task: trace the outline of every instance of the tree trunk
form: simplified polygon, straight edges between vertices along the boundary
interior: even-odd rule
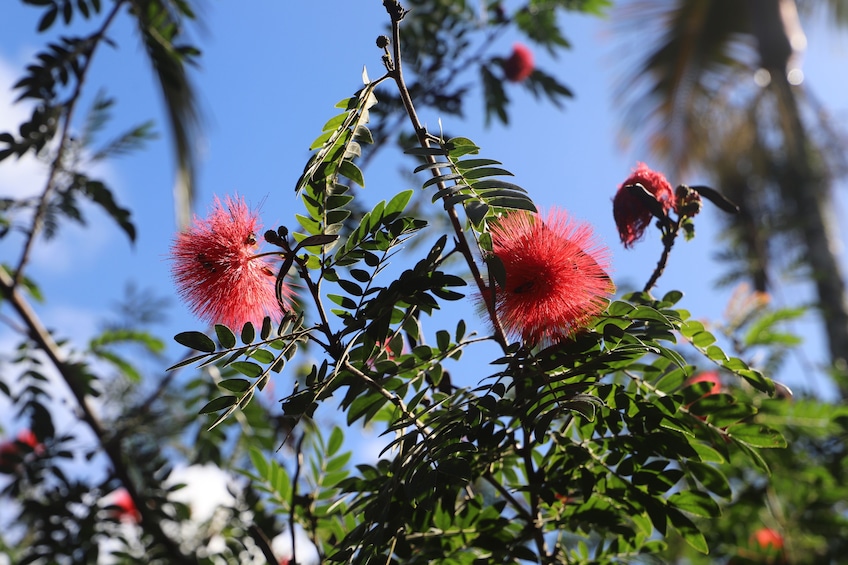
[[[806,251],[805,259],[811,271],[810,276],[817,292],[818,304],[825,328],[830,356],[836,380],[843,397],[848,397],[848,306],[844,276],[836,253],[836,232],[831,212],[835,208],[828,178],[820,159],[815,158],[815,149],[810,143],[800,112],[798,101],[787,74],[804,43],[794,0],[747,0],[752,31],[757,38],[761,65],[771,74],[771,86],[778,101],[779,126],[784,142],[786,164],[776,181],[786,205],[791,206],[797,221],[795,228],[801,237]]]

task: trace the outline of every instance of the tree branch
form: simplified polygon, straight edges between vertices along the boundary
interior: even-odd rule
[[[150,510],[130,478],[129,470],[124,463],[119,441],[110,441],[106,431],[87,401],[85,384],[81,381],[78,368],[67,361],[59,346],[41,322],[29,303],[17,290],[15,281],[5,269],[0,268],[0,292],[17,312],[26,327],[30,337],[44,353],[56,369],[70,390],[80,410],[82,418],[93,432],[110,461],[115,475],[126,489],[137,509],[141,513],[143,527],[152,534],[155,539],[169,550],[170,556],[178,563],[193,563],[180,550],[178,544],[162,531],[158,518]]]
[[[397,85],[402,103],[411,122],[420,145],[425,148],[430,148],[430,137],[425,127],[421,124],[403,76],[400,43],[400,22],[406,13],[396,0],[384,0],[384,4],[391,18],[392,38],[392,59],[387,61],[387,68],[390,76]],[[465,259],[481,295],[486,296],[487,286],[482,277],[467,240],[459,218],[453,206],[445,204],[445,208],[455,233],[457,246]],[[493,325],[496,340],[504,350],[508,344],[493,303],[489,300],[484,300],[488,313]],[[430,167],[431,172],[434,177],[442,176],[441,170],[437,167]],[[437,160],[432,155],[428,155],[424,158],[431,164],[436,164]],[[439,191],[447,187],[441,181],[437,183]]]
[[[42,229],[50,198],[55,191],[59,175],[63,170],[63,163],[70,134],[70,130],[77,103],[80,98],[87,73],[90,68],[94,53],[100,42],[104,37],[107,30],[114,20],[126,0],[117,0],[99,30],[89,37],[90,44],[83,63],[77,75],[77,83],[71,96],[65,104],[65,117],[56,153],[51,165],[46,185],[41,195],[32,220],[32,225],[14,273],[14,286],[17,287],[23,279],[24,271],[36,239]]]

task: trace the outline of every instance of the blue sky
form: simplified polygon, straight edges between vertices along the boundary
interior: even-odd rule
[[[206,122],[204,136],[196,140],[200,156],[196,211],[204,216],[213,196],[240,193],[253,205],[260,205],[264,226],[295,225],[294,214],[301,210],[292,189],[309,155],[308,148],[326,120],[337,112],[333,105],[359,88],[363,65],[372,77],[381,75],[380,54],[373,41],[384,31],[386,16],[380,1],[329,0],[322,2],[255,0],[249,3],[206,2],[206,33],[195,36],[204,53],[194,77]],[[119,229],[99,211],[90,210],[88,228],[69,226],[36,253],[29,274],[40,283],[48,301],[36,309],[57,334],[79,344],[95,333],[130,281],[171,299],[167,322],[153,329],[166,340],[179,331],[205,327],[178,300],[171,282],[167,255],[175,230],[172,194],[173,162],[160,99],[136,37],[123,17],[112,33],[119,47],[100,50],[88,81],[85,109],[102,86],[117,100],[112,126],[102,139],[153,118],[161,135],[144,150],[102,165],[91,173],[105,178],[121,203],[132,210],[139,238],[132,247]],[[662,251],[657,234],[651,233],[631,251],[620,246],[612,215],[611,196],[639,160],[658,166],[644,148],[619,144],[619,111],[611,95],[615,76],[614,36],[608,21],[574,15],[563,20],[564,30],[574,48],[555,61],[536,49],[537,64],[569,86],[577,96],[561,110],[537,101],[519,85],[507,84],[512,125],[483,128],[482,99],[478,90],[468,98],[465,121],[424,111],[420,118],[437,132],[439,118],[449,131],[472,138],[482,149],[482,156],[500,160],[542,208],[558,205],[591,224],[612,252],[613,276],[620,288],[642,287]],[[680,305],[701,319],[719,319],[732,289],[715,289],[713,284],[725,268],[715,263],[718,212],[708,205],[697,221],[698,237],[690,243],[678,242],[659,286],[659,293],[678,288],[687,294]],[[46,39],[34,32],[40,11],[6,0],[0,20],[0,131],[14,130],[27,114],[25,106],[12,106],[9,89]],[[807,82],[840,126],[848,125],[847,43],[817,22],[806,29],[809,43],[804,65]],[[383,151],[366,171],[365,197],[373,202],[424,183],[424,177],[411,181],[406,173],[413,166],[393,151]],[[820,330],[815,320],[796,324],[794,329],[805,337],[805,361],[795,356],[781,376],[794,388],[829,394],[822,378],[804,364],[825,359]],[[0,162],[0,197],[37,193],[44,185],[44,167],[30,158]],[[456,375],[465,374],[469,384],[488,373],[491,348],[470,350]],[[471,327],[485,328],[469,302],[452,304],[439,320],[462,316]],[[791,286],[775,296],[777,304],[796,304],[809,298],[808,290]],[[8,238],[0,244],[0,262],[16,262],[19,250],[15,240]],[[368,460],[385,441],[364,441],[357,450],[354,461]],[[516,36],[504,36],[491,48],[494,54],[507,55]],[[18,340],[8,328],[0,325],[0,348],[13,347]],[[279,396],[286,391],[290,375],[282,374],[274,387]],[[182,347],[172,344],[165,364],[183,354]],[[672,183],[703,184],[706,178],[670,179]],[[205,495],[221,487],[203,480]],[[0,427],[19,428],[2,418]],[[50,34],[67,33],[58,27]]]
[[[243,194],[251,205],[260,205],[264,226],[295,225],[294,213],[301,211],[292,189],[309,154],[308,148],[326,120],[337,112],[332,106],[358,89],[363,65],[372,77],[380,76],[380,51],[373,44],[387,20],[380,1],[287,2],[256,0],[249,4],[219,1],[206,3],[206,33],[195,35],[204,52],[194,77],[206,121],[205,136],[196,140],[200,155],[197,212],[204,215],[214,195]],[[468,98],[465,121],[424,111],[420,118],[435,132],[440,118],[448,130],[472,138],[482,149],[482,156],[501,160],[543,209],[557,205],[595,226],[598,236],[612,249],[613,275],[620,288],[642,287],[662,251],[655,233],[627,252],[619,243],[612,216],[611,197],[638,161],[654,162],[642,147],[623,148],[619,142],[619,111],[611,97],[615,68],[610,24],[594,18],[573,15],[562,22],[573,49],[555,61],[536,49],[537,64],[567,84],[577,96],[561,110],[537,101],[519,85],[506,85],[512,102],[510,126],[483,127],[482,98],[477,90]],[[172,299],[166,325],[157,329],[163,337],[204,326],[175,298],[166,257],[175,231],[172,194],[173,164],[160,98],[127,17],[112,31],[119,48],[99,51],[87,85],[86,107],[101,86],[118,101],[109,135],[152,118],[161,136],[143,151],[109,162],[94,172],[104,177],[121,203],[131,209],[140,234],[134,247],[106,216],[91,210],[88,229],[68,228],[36,254],[30,275],[41,283],[48,302],[38,308],[44,319],[62,335],[76,339],[93,334],[106,310],[120,299],[128,280]],[[698,237],[691,243],[678,242],[657,292],[679,289],[687,293],[681,305],[698,318],[715,320],[720,317],[732,289],[715,289],[713,283],[725,269],[712,261],[718,232],[715,209],[709,207],[697,220]],[[40,11],[7,1],[0,27],[0,131],[14,130],[26,114],[25,108],[8,106],[10,88],[45,38],[33,33]],[[809,45],[804,68],[808,84],[842,126],[848,119],[845,72],[848,44],[817,23],[807,29]],[[376,201],[417,185],[401,173],[412,164],[385,150],[366,171],[366,198]],[[43,185],[43,170],[31,159],[0,163],[0,196],[37,192]],[[795,359],[784,377],[792,387],[829,392]],[[795,328],[807,337],[806,356],[815,363],[825,358],[817,323],[800,323]],[[809,294],[803,289],[784,290],[775,302],[795,304]],[[18,248],[7,238],[0,249],[0,261],[16,261]],[[483,327],[469,303],[456,310],[472,326]],[[506,36],[492,47],[492,53],[507,55],[516,37]],[[485,372],[486,356],[471,355],[472,365]],[[672,183],[705,184],[706,178],[670,179]],[[11,333],[0,327],[0,342],[9,340]],[[178,346],[171,347],[174,356],[182,354]],[[66,33],[57,26],[50,34]]]

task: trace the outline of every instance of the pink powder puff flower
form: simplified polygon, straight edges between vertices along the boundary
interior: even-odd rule
[[[674,208],[675,200],[674,190],[663,174],[652,170],[645,163],[638,163],[630,177],[621,184],[613,200],[613,208],[614,216],[621,240],[625,247],[630,247],[643,236],[645,229],[654,216],[640,195],[635,194],[627,187],[637,183],[641,184],[650,194],[654,196],[665,214],[670,210]]]
[[[520,43],[515,43],[511,55],[503,63],[503,69],[506,78],[513,82],[521,82],[528,78],[534,71],[534,59],[532,51],[524,45]]]
[[[614,287],[606,271],[609,264],[608,250],[597,243],[590,224],[572,220],[565,210],[551,209],[543,220],[540,214],[517,211],[511,212],[492,225],[490,232],[493,244],[493,253],[503,264],[505,272],[505,286],[495,286],[495,308],[505,331],[512,336],[519,336],[529,345],[554,343],[570,336],[603,310]]]
[[[198,317],[211,323],[219,323],[239,329],[249,321],[259,326],[266,315],[278,321],[281,317],[281,306],[277,301],[275,289],[276,275],[272,265],[257,254],[258,243],[257,234],[261,227],[257,214],[249,209],[242,198],[227,198],[223,203],[216,197],[210,215],[203,220],[195,216],[192,227],[179,234],[171,249],[172,274],[181,297]],[[283,306],[288,308],[294,292],[285,284],[282,290]]]

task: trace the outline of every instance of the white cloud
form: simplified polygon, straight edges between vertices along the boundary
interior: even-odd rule
[[[317,549],[304,531],[300,526],[295,526],[295,548],[297,563],[304,565],[317,565],[321,562]],[[292,556],[292,537],[288,527],[284,532],[280,533],[271,540],[271,548],[275,556],[281,559],[290,559]]]
[[[167,485],[185,484],[185,486],[172,494],[170,499],[186,504],[191,510],[191,517],[194,522],[204,523],[212,519],[219,507],[232,507],[235,503],[235,499],[228,488],[233,486],[233,479],[228,473],[211,464],[175,468],[168,478]]]
[[[20,198],[37,195],[43,187],[47,177],[47,168],[29,152],[20,159],[10,157],[0,163],[0,196]],[[19,125],[27,120],[31,116],[32,104],[14,102],[18,94],[12,90],[12,86],[19,80],[20,70],[16,68],[5,59],[0,56],[0,132],[10,132],[17,135]]]

